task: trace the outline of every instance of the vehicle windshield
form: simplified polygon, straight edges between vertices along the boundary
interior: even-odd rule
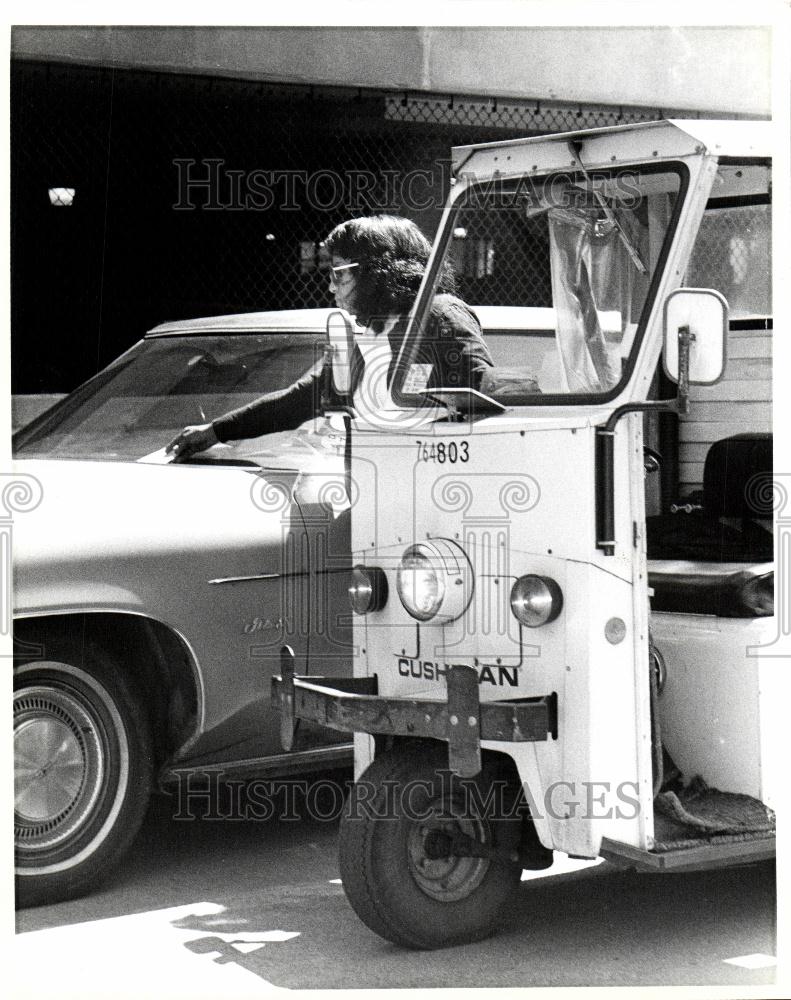
[[[325,337],[321,332],[302,334],[269,332],[239,335],[174,336],[146,339],[16,435],[15,452],[18,456],[76,459],[136,460],[164,447],[184,425],[205,423],[268,392],[288,386],[320,361]]]
[[[533,179],[523,177],[468,186],[458,199],[451,214],[445,259],[452,265],[460,298],[477,306],[521,307],[525,315],[544,315],[542,336],[526,329],[521,339],[513,329],[513,353],[505,362],[495,357],[496,368],[487,382],[486,393],[509,405],[552,401],[546,398],[575,396],[579,402],[614,393],[627,374],[644,322],[654,277],[658,276],[680,206],[681,172],[670,169],[627,169],[616,173],[566,174]]]

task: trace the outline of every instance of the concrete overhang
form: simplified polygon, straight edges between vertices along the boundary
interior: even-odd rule
[[[13,26],[10,47],[13,58],[300,84],[567,102],[655,107],[703,113],[761,116],[770,114],[772,26],[759,24],[722,26],[405,26],[401,27],[149,26]]]

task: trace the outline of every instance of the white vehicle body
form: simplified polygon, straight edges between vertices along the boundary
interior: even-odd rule
[[[684,868],[771,856],[771,813],[778,777],[772,758],[778,727],[779,661],[759,656],[777,635],[771,611],[770,461],[730,490],[739,493],[764,476],[756,559],[725,507],[707,520],[716,552],[695,560],[672,554],[689,541],[662,542],[647,559],[648,537],[669,509],[645,482],[644,444],[656,443],[651,414],[668,413],[676,404],[655,404],[663,344],[680,353],[685,336],[690,362],[689,408],[680,407],[673,487],[692,510],[717,492],[718,458],[724,446],[767,455],[768,367],[760,356],[749,387],[718,398],[727,351],[746,329],[765,345],[772,324],[732,307],[730,328],[719,318],[719,369],[706,376],[708,315],[721,309],[723,288],[684,294],[704,213],[769,204],[769,127],[760,123],[678,121],[619,127],[455,149],[455,181],[400,360],[405,373],[386,420],[352,419],[352,480],[361,502],[352,508],[352,558],[361,569],[355,597],[364,612],[355,617],[354,697],[284,674],[277,687],[286,717],[324,718],[355,733],[356,772],[361,785],[428,777],[420,755],[476,782],[494,761],[516,773],[542,847],[586,858],[604,856],[649,869]],[[557,354],[519,390],[519,371],[482,399],[454,390],[421,397],[408,387],[422,320],[440,263],[459,240],[479,239],[491,263],[507,240],[534,238],[533,220],[547,218],[553,306],[541,310]],[[405,817],[401,847],[386,822],[351,814],[341,834],[342,874],[351,902],[370,928],[398,943],[427,948],[473,939],[493,929],[487,880],[501,860],[479,816],[452,830],[438,818],[417,834]],[[708,788],[752,798],[763,819],[751,837],[724,832],[684,843],[659,821],[664,750],[685,780],[702,778]],[[541,578],[550,617],[532,628],[513,611],[517,580]],[[381,899],[394,890],[383,844],[409,858],[399,870],[404,893],[390,905]],[[726,261],[744,249],[747,261],[763,237],[757,224],[725,245]],[[662,602],[668,586],[690,592],[689,613]],[[509,705],[514,713],[500,740],[490,736]],[[733,528],[736,558],[723,559],[725,533]],[[519,725],[543,718],[543,734],[526,736]],[[737,589],[748,603],[716,604]],[[704,421],[719,424],[709,441],[700,432]],[[660,663],[653,697],[650,662]],[[737,430],[752,435],[726,446]],[[656,583],[655,613],[648,607]]]

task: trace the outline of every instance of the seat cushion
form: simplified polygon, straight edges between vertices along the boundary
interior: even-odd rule
[[[772,562],[755,564],[741,563],[714,563],[706,561],[676,560],[648,560],[648,582],[653,591],[651,602],[651,612],[671,612],[743,618],[772,616],[773,612],[773,593],[774,575]]]

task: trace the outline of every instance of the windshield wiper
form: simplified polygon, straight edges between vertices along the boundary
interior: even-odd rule
[[[607,220],[617,231],[626,250],[638,271],[645,276],[649,273],[637,249],[631,242],[626,232],[603,196],[595,187],[580,156],[582,145],[581,141],[568,141],[568,147],[572,155],[578,163],[583,175],[590,186],[591,190]]]

